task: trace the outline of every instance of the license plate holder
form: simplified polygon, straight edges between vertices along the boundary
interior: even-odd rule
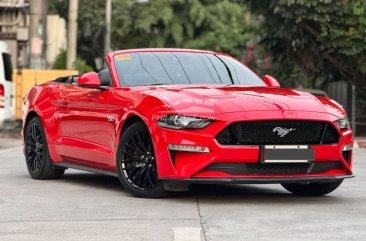
[[[314,150],[309,147],[311,146],[305,145],[265,145],[262,149],[262,158],[263,156],[262,162],[265,163],[306,163],[310,162],[315,159],[315,154]]]

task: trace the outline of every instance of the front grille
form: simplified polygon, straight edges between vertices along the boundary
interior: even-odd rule
[[[272,174],[272,175],[305,174],[311,174],[322,173],[332,169],[339,169],[343,167],[340,161],[327,161],[325,162],[303,163],[278,163],[274,164],[262,163],[213,163],[202,170],[205,171],[217,171],[226,173],[232,175],[251,175],[255,174],[260,175]]]
[[[339,134],[333,126],[332,124],[326,122],[310,121],[289,120],[287,121],[267,121],[245,122],[240,122],[231,124],[223,130],[216,136],[216,140],[223,145],[281,145],[292,144],[296,145],[301,144],[333,144],[338,142],[339,138]],[[283,130],[290,130],[289,132],[281,136]]]

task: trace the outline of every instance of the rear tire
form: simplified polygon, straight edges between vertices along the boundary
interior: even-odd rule
[[[124,188],[134,196],[144,198],[157,198],[165,196],[166,194],[163,187],[163,183],[158,179],[157,166],[153,144],[148,130],[144,123],[140,122],[136,122],[129,127],[127,129],[123,134],[120,141],[117,154],[117,170],[120,181]]]
[[[324,195],[330,193],[339,187],[343,181],[344,180],[340,180],[338,181],[322,183],[303,183],[305,184],[299,183],[288,183],[281,184],[285,189],[296,195],[309,196],[319,196]]]
[[[28,171],[32,178],[41,180],[46,179],[57,179],[62,177],[66,169],[54,166],[50,157],[48,148],[48,144],[45,136],[45,132],[41,123],[38,117],[33,117],[30,121],[26,128],[24,135],[24,144],[25,142],[24,152]]]

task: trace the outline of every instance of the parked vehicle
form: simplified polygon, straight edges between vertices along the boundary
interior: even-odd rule
[[[11,56],[9,52],[8,47],[4,42],[0,41],[0,128],[4,121],[12,118],[13,93],[12,76],[12,71]]]
[[[76,76],[61,77],[30,89],[24,101],[23,131],[25,144],[24,150],[28,171],[34,179],[61,178],[66,168],[74,168],[118,177],[126,190],[139,197],[161,197],[169,190],[181,190],[191,183],[279,183],[292,193],[304,195],[324,195],[336,189],[344,179],[353,177],[352,168],[352,155],[353,139],[346,113],[340,105],[328,98],[290,89],[283,89],[273,77],[266,76],[262,79],[241,63],[226,54],[200,50],[178,49],[139,49],[112,52],[106,55],[108,69]]]

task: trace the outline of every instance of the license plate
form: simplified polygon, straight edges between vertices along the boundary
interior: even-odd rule
[[[263,151],[264,153],[263,158],[263,162],[266,163],[305,163],[314,160],[315,154],[313,149],[306,145],[265,145]]]

